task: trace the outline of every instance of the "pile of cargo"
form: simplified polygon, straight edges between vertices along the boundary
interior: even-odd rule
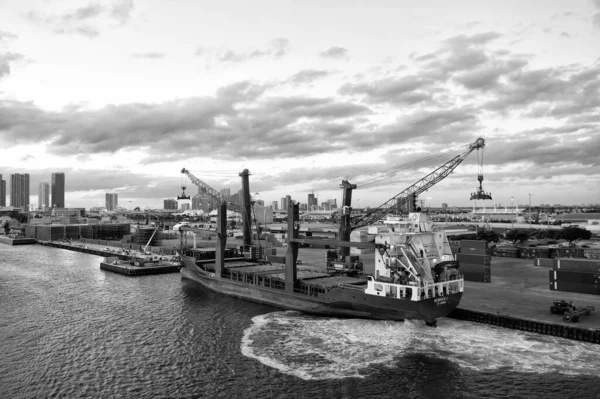
[[[474,240],[461,240],[460,245],[459,252],[456,256],[459,263],[459,269],[466,281],[482,282],[487,283],[491,282],[491,252],[488,241]]]
[[[589,294],[593,294],[600,295],[600,260],[594,259],[579,259],[557,258],[553,260],[553,270],[549,270],[549,276],[550,290]]]
[[[546,258],[550,259],[555,258],[600,258],[600,252],[598,249],[588,248],[575,248],[571,247],[567,248],[542,246],[544,247],[521,247],[517,248],[510,246],[497,246],[492,249],[492,255],[495,256],[504,257],[523,258],[527,259]]]

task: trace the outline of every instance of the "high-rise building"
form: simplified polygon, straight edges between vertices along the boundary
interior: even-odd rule
[[[276,201],[272,201],[272,209],[274,210],[278,210],[278,202]]]
[[[281,200],[281,206],[282,210],[287,210],[287,199],[286,197],[282,197]]]
[[[311,207],[313,207],[315,199],[315,197],[314,193],[310,193],[309,195],[308,193],[308,202],[307,200],[308,210],[314,209]]]
[[[164,209],[173,210],[177,210],[178,208],[178,203],[176,200],[172,199],[165,199],[164,202]]]
[[[106,193],[105,196],[105,206],[108,212],[109,211],[113,211],[117,208],[118,204],[118,194],[114,193]]]
[[[191,202],[192,206],[191,209],[193,210],[197,210],[201,209],[201,196],[199,195],[195,195],[191,198]]]
[[[220,192],[225,199],[228,200],[231,195],[230,190],[230,188],[224,188],[220,190]]]
[[[329,208],[330,210],[337,209],[337,199],[328,199],[327,201],[329,204]]]
[[[52,207],[61,208],[65,208],[65,174],[61,172],[51,173],[51,201]]]
[[[181,206],[181,210],[183,211],[190,210],[190,204],[188,203],[182,203]]]
[[[29,206],[30,184],[29,174],[11,174],[11,198],[10,202],[12,207],[20,207],[25,211],[29,211]]]
[[[45,182],[40,182],[38,188],[38,209],[41,210],[48,210],[50,207],[50,188],[49,183]]]
[[[6,181],[2,179],[2,174],[0,174],[0,206],[5,207],[6,205]]]

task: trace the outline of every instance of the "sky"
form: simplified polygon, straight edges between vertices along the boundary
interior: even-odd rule
[[[477,188],[478,158],[483,158],[483,187],[494,199],[477,203],[489,207],[516,204],[600,204],[600,0],[458,1],[345,0],[267,1],[139,0],[87,1],[1,0],[0,5],[0,171],[10,193],[10,173],[30,173],[32,204],[37,204],[38,182],[49,182],[52,172],[66,173],[66,203],[72,207],[101,207],[106,192],[118,193],[121,207],[162,207],[163,200],[180,195],[182,184],[192,196],[198,190],[181,172],[183,167],[215,189],[240,190],[240,171],[249,169],[251,194],[269,204],[287,195],[304,204],[313,191],[321,202],[335,198],[340,204],[342,178],[358,185],[353,195],[354,206],[379,206],[428,174],[432,169],[414,169],[415,161],[464,147],[482,136],[486,141],[485,149],[471,153],[451,174],[419,197],[432,206],[471,206],[470,195]],[[402,172],[362,188],[361,184],[394,170]]]

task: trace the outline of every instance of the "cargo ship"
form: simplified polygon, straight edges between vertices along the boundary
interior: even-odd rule
[[[196,282],[207,288],[216,292],[285,309],[295,310],[318,315],[393,320],[421,320],[434,327],[438,318],[448,315],[459,303],[463,294],[464,282],[444,231],[432,231],[424,213],[412,213],[405,228],[392,228],[378,232],[373,243],[360,243],[318,240],[321,244],[326,242],[340,246],[357,246],[374,245],[374,274],[366,275],[360,273],[361,266],[358,260],[327,273],[308,273],[307,279],[298,274],[297,259],[299,245],[311,242],[310,238],[298,238],[299,229],[297,204],[290,204],[288,226],[288,246],[284,266],[276,266],[263,261],[250,260],[224,263],[223,252],[227,235],[224,229],[218,230],[216,263],[197,262],[194,257],[182,256],[183,266],[181,270],[182,277]]]

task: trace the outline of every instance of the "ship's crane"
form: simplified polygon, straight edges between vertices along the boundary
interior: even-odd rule
[[[217,198],[219,203],[227,202],[227,206],[233,210],[242,214],[244,229],[243,227],[244,237],[244,246],[246,247],[251,246],[251,211],[253,203],[252,199],[250,197],[249,182],[248,178],[250,174],[248,170],[246,169],[240,173],[242,180],[242,190],[244,194],[243,203],[241,206],[227,201],[225,197],[219,192],[203,181],[198,178],[185,168],[182,168],[181,173],[189,178],[191,182],[197,186],[205,189],[207,193]]]
[[[350,214],[351,206],[352,190],[356,189],[358,185],[350,184],[347,180],[343,180],[340,186],[343,190],[342,207],[343,211],[340,220],[339,236],[341,241],[349,241],[351,231],[363,227],[373,224],[384,217],[389,213],[397,212],[410,201],[414,204],[418,195],[426,191],[442,180],[455,170],[474,150],[484,149],[485,144],[485,140],[479,137],[476,141],[470,144],[461,152],[447,161],[425,177],[419,180],[395,196],[391,198],[383,204],[360,217],[352,219]],[[342,247],[340,255],[348,256],[348,248]]]

